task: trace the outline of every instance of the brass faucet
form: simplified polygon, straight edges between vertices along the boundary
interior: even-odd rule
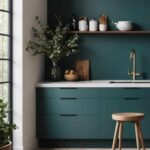
[[[136,73],[136,53],[134,49],[132,49],[132,51],[130,53],[130,61],[132,61],[132,66],[133,68],[131,73],[130,68],[128,70],[128,75],[131,76],[132,76],[133,80],[136,80],[136,76],[140,76],[141,74],[140,73]]]

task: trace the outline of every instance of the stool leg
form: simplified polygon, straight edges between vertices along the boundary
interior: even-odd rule
[[[123,122],[120,122],[119,131],[119,150],[121,150],[122,146],[122,141],[123,129]]]
[[[139,121],[138,123],[139,135],[141,143],[141,145],[143,149],[144,150],[145,150],[143,137],[142,132],[141,126]]]
[[[118,134],[120,123],[121,122],[117,121],[114,134],[113,142],[112,146],[112,150],[115,150],[115,146],[117,141],[118,135]]]
[[[140,150],[139,135],[139,133],[138,122],[135,122],[135,132],[136,138],[137,150]]]

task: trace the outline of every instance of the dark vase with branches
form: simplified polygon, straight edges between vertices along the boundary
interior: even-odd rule
[[[78,40],[78,36],[77,34],[71,35],[69,33],[69,26],[67,25],[64,26],[62,23],[60,16],[55,16],[55,18],[57,21],[57,25],[54,25],[56,26],[50,28],[49,26],[44,24],[40,21],[39,17],[36,17],[37,27],[33,27],[32,29],[33,33],[33,38],[30,42],[29,40],[26,50],[31,52],[34,55],[43,54],[48,57],[51,61],[52,62],[52,66],[50,74],[51,80],[55,81],[59,81],[61,77],[61,73],[58,63],[62,58],[67,57],[73,54],[78,52],[78,46],[77,42]]]

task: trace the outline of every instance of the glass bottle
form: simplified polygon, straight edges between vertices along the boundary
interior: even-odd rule
[[[73,31],[77,30],[77,26],[78,22],[77,18],[75,14],[72,14],[70,25],[70,29]]]

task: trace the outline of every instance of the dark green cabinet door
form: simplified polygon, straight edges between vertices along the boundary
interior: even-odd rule
[[[135,98],[133,99],[140,98],[150,98],[150,89],[148,88],[105,88],[101,89],[101,97],[104,98],[102,97],[107,98]]]
[[[142,102],[143,102],[141,106],[142,108],[143,113],[144,111],[145,116],[143,120],[141,121],[143,133],[144,139],[150,139],[150,98],[148,99],[143,99]]]
[[[100,138],[100,116],[98,115],[89,115],[91,116],[85,115],[67,114],[63,114],[61,115],[39,115],[37,119],[37,137],[51,139],[95,139]]]
[[[142,132],[143,130],[143,135],[144,139],[150,139],[150,113],[145,113],[145,117],[144,118],[141,122]]]
[[[100,128],[101,123],[100,122],[100,89],[96,88],[37,88],[37,92],[36,96],[37,102],[37,137],[41,138],[50,139],[99,139],[101,135]]]
[[[101,114],[102,114],[101,119],[101,130],[102,138],[105,139],[112,139],[113,137],[115,126],[116,121],[112,120],[112,115],[113,113],[124,112],[142,112],[141,105],[141,101],[139,100],[130,100],[122,98],[104,98],[103,100],[102,98],[101,107],[102,105],[101,110],[102,111]],[[124,128],[124,133],[123,137],[129,139],[135,138],[134,131],[134,125],[130,123],[125,123]]]
[[[100,96],[100,89],[96,88],[37,88],[37,92],[36,97],[39,98],[99,98]]]
[[[89,115],[94,114],[100,114],[100,99],[88,98],[80,99],[82,98],[68,98],[62,99],[42,98],[37,101],[37,113],[40,114],[47,114],[51,115],[64,113],[67,114],[73,113],[76,114],[85,114]]]

